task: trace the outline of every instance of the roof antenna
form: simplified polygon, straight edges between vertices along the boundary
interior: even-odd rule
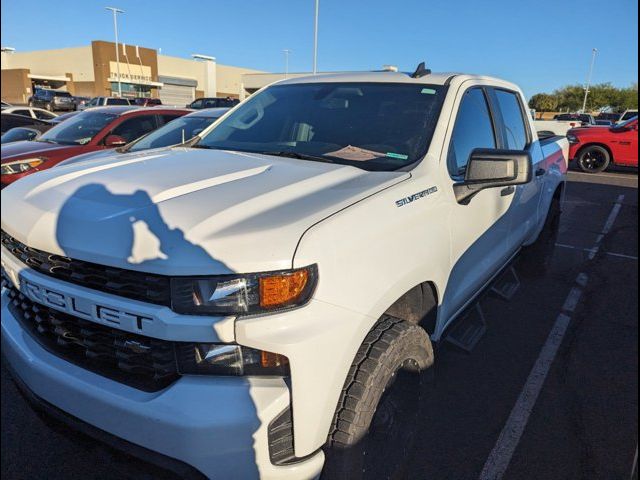
[[[428,75],[432,73],[431,70],[426,68],[425,62],[421,62],[416,69],[411,75],[411,78],[420,78],[424,76]]]

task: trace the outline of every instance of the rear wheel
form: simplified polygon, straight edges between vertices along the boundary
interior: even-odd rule
[[[384,316],[368,334],[358,352],[345,382],[326,447],[327,458],[322,479],[390,479],[402,477],[407,467],[406,460],[411,450],[416,431],[416,423],[421,402],[421,384],[425,375],[420,373],[433,364],[433,350],[428,335],[421,327],[407,323],[395,317]]]
[[[611,161],[611,155],[607,149],[598,145],[593,145],[585,148],[581,151],[578,157],[578,165],[585,173],[598,173],[604,171],[609,165]]]

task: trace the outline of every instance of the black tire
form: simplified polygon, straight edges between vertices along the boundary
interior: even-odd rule
[[[326,460],[322,479],[373,479],[398,478],[403,470],[415,436],[417,416],[419,412],[422,380],[424,376],[420,372],[431,366],[434,360],[433,350],[429,337],[423,328],[385,314],[377,323],[367,336],[358,351],[347,377],[338,405],[325,450]]]
[[[561,212],[560,197],[553,197],[543,228],[535,242],[531,245],[524,248],[521,253],[518,266],[518,273],[524,277],[529,278],[543,277],[548,274],[551,266],[553,254],[557,240],[559,232]]]
[[[30,107],[34,107],[34,102],[30,100],[28,103],[29,108]]]
[[[45,106],[46,110],[53,112],[54,108],[53,110],[53,105],[51,103],[47,103]]]
[[[578,165],[583,172],[590,173],[599,173],[605,170],[609,165],[611,161],[611,153],[605,148],[598,145],[591,145],[582,149],[579,153],[577,161]]]

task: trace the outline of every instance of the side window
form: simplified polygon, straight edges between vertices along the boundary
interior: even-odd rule
[[[191,108],[201,108],[203,103],[203,100],[201,99],[199,99],[191,103]]]
[[[24,116],[27,117],[31,117],[31,113],[29,110],[23,109],[21,110],[15,110],[11,113],[18,115]]]
[[[473,150],[479,148],[496,148],[496,143],[494,131],[488,104],[483,90],[479,88],[472,88],[465,93],[458,110],[448,154],[448,167],[452,176],[464,175],[469,158]]]
[[[216,99],[209,99],[211,100],[206,100],[204,103],[204,108],[216,108],[218,105],[218,100]]]
[[[163,125],[172,121],[181,116],[181,115],[170,114],[166,114],[164,115],[160,115],[159,118],[159,125]]]
[[[495,90],[496,99],[502,115],[504,129],[505,147],[514,150],[523,150],[527,147],[529,140],[527,127],[524,122],[524,118],[521,103],[517,94],[502,90]]]
[[[128,142],[132,141],[151,131],[156,129],[155,115],[140,115],[126,120],[116,127],[114,129],[111,133],[122,137]]]
[[[44,120],[49,120],[56,117],[56,115],[51,113],[52,112],[36,110],[34,111],[36,118]]]

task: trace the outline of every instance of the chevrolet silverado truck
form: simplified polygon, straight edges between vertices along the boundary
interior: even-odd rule
[[[546,229],[555,226],[561,210],[569,149],[565,138],[539,140],[520,88],[509,82],[483,76],[432,73],[421,65],[413,74],[387,72],[320,75],[280,81],[256,93],[190,143],[171,148],[102,158],[39,172],[11,184],[2,191],[2,351],[16,383],[36,407],[105,441],[187,476],[236,479],[387,478],[395,476],[392,446],[404,448],[406,428],[397,418],[418,411],[422,379],[435,362],[434,348],[522,248],[535,248]]]

